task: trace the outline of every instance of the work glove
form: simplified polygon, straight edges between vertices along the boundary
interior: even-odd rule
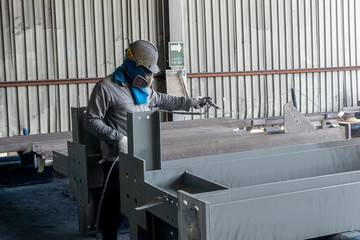
[[[118,149],[123,152],[126,153],[128,153],[128,140],[127,136],[124,136],[118,143]]]
[[[204,107],[206,102],[206,99],[202,97],[195,97],[197,98],[192,98],[191,101],[190,107],[192,107],[196,109],[199,108]]]

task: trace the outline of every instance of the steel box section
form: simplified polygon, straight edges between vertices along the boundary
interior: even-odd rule
[[[199,193],[215,191],[220,190],[227,189],[226,187],[202,178],[192,175],[187,172],[183,172],[183,173],[179,178],[175,178],[173,182],[168,182],[170,187],[163,189],[149,183],[145,183],[145,190],[146,202],[152,202],[155,198],[160,197],[163,199],[163,203],[159,205],[149,208],[148,211],[173,226],[177,228],[178,226],[178,222],[177,209],[178,207],[177,190],[184,190],[191,193]]]
[[[145,124],[147,129],[158,123],[150,121],[152,115],[139,115],[134,112],[129,128],[134,134],[129,136],[129,154],[120,153],[121,208],[125,215],[129,217],[131,222],[150,231],[155,227],[148,216],[156,216],[167,223],[169,228],[177,227],[181,239],[301,239],[320,236],[350,230],[355,226],[360,224],[357,211],[347,218],[350,208],[357,209],[355,200],[348,200],[343,198],[351,195],[352,191],[358,191],[360,163],[359,159],[360,141],[350,141],[323,143],[302,146],[294,146],[287,148],[270,149],[176,160],[163,163],[161,170],[151,146],[145,144],[150,141],[161,142],[154,131],[137,132],[137,125],[141,126]],[[326,221],[329,215],[335,220]],[[339,212],[336,208],[337,204],[341,204]],[[341,220],[341,225],[336,218],[337,214]],[[359,193],[353,194],[356,199]],[[288,228],[283,231],[282,226]],[[321,226],[314,227],[315,223]],[[312,218],[311,222],[306,220]]]
[[[174,194],[178,190],[178,226],[181,239],[302,239],[321,236],[356,229],[360,224],[359,213],[356,200],[346,200],[348,196],[358,197],[358,193],[351,195],[351,191],[358,191],[360,178],[359,151],[359,141],[347,141],[343,147],[340,142],[328,143],[331,147],[318,149],[307,145],[308,151],[290,152],[274,155],[253,157],[241,158],[246,153],[239,153],[238,159],[224,161],[221,154],[209,162],[201,158],[193,159],[187,167],[170,168],[147,172],[145,176],[147,182],[161,189],[166,193]],[[175,188],[173,183],[186,172],[231,189],[211,191],[193,194],[185,189]],[[174,167],[176,162],[183,167],[183,161],[189,164],[189,159],[171,161]],[[341,221],[335,220],[339,214]],[[307,218],[316,219],[308,222]],[[334,210],[340,203],[342,206]],[[293,199],[301,199],[296,201],[292,203]],[[314,208],[321,209],[314,212]],[[335,219],[326,221],[330,217]],[[309,203],[314,204],[307,208]]]
[[[179,207],[179,231],[181,239],[195,239],[192,233],[198,232],[202,235],[196,239],[304,239],[327,235],[359,228],[360,220],[359,215],[360,207],[358,206],[360,171],[345,173],[266,184],[199,194],[190,194],[184,191],[178,191]],[[351,191],[358,191],[354,195]],[[189,218],[194,220],[190,223]]]
[[[358,202],[360,195],[360,182],[350,184],[333,186],[330,187],[277,195],[251,199],[235,202],[229,202],[220,204],[210,205],[209,214],[209,228],[211,232],[209,239],[278,239],[276,240],[306,239],[321,236],[357,229],[360,223],[360,207]]]
[[[173,191],[171,184],[186,171],[197,176],[230,188],[234,188],[259,184],[311,177],[360,170],[360,164],[359,157],[360,153],[360,145],[354,145],[352,146],[343,146],[290,153],[274,155],[232,160],[223,160],[219,154],[218,159],[220,160],[216,162],[206,163],[199,158],[200,164],[193,163],[193,165],[183,166],[180,160],[174,160],[179,162],[180,167],[148,172],[146,175],[146,181],[168,191]]]
[[[178,167],[187,166],[191,166],[197,164],[201,164],[214,162],[218,162],[220,157],[222,161],[225,161],[237,159],[241,159],[264,156],[268,156],[288,153],[299,152],[319,149],[345,146],[349,146],[360,145],[360,138],[356,139],[344,140],[316,143],[312,143],[299,145],[295,145],[283,147],[269,148],[253,150],[241,152],[223,154],[219,155],[212,155],[204,157],[197,157],[182,159],[175,161],[166,161],[162,163],[162,169],[174,168]]]
[[[303,191],[318,188],[331,187],[329,186],[348,184],[356,182],[360,182],[360,171],[354,171],[350,172],[335,174],[327,175],[315,177],[292,180],[287,181],[264,184],[250,186],[225,190],[209,192],[205,193],[194,194],[192,195],[196,197],[207,201],[213,204],[221,203],[227,201],[237,201],[263,197],[293,192]]]
[[[164,175],[163,175],[161,170],[145,171],[145,161],[136,157],[120,152],[119,158],[120,190],[121,205],[122,213],[126,215],[130,220],[136,223],[143,228],[147,230],[147,223],[145,214],[145,210],[136,210],[136,208],[151,202],[157,198],[161,198],[163,202],[161,205],[151,207],[146,210],[173,226],[177,228],[178,224],[177,210],[178,206],[177,195],[177,190],[181,189],[185,189],[190,192],[197,193],[226,189],[226,187],[180,170],[175,169],[175,172],[171,171]],[[156,172],[162,175],[164,181],[170,185],[164,188],[154,185],[146,181],[146,175],[152,172]]]

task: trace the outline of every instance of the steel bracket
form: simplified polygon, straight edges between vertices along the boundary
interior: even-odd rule
[[[285,132],[293,133],[304,132],[310,132],[315,131],[315,128],[310,121],[295,108],[291,102],[290,102],[284,105],[284,120]]]

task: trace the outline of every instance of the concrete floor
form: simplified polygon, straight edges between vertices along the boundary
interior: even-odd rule
[[[69,187],[69,180],[66,178],[57,178],[54,182],[26,186],[10,188],[0,187],[0,240],[43,240],[47,239],[56,240],[96,240],[95,233],[85,234],[80,234],[78,230],[78,222],[76,205],[76,201],[74,196],[70,194]],[[119,234],[118,239],[124,240],[129,239],[129,233],[125,234]]]
[[[95,233],[83,234],[79,233],[78,228],[76,202],[75,197],[69,193],[69,180],[66,178],[56,178],[53,182],[12,188],[0,187],[0,240],[43,240],[47,239],[56,240],[95,240]],[[360,231],[354,231],[327,237],[319,238],[315,240],[360,240]],[[122,234],[119,231],[118,240],[126,240],[130,239],[128,233]]]

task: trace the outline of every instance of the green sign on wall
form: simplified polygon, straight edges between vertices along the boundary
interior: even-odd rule
[[[172,67],[183,67],[184,65],[184,60],[183,43],[181,42],[169,42],[169,66]]]

